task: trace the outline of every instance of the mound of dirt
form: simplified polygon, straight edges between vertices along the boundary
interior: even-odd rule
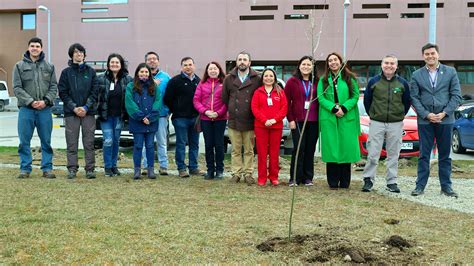
[[[422,254],[418,251],[408,249],[413,245],[400,236],[394,235],[383,241],[378,242],[364,241],[357,239],[349,239],[345,237],[334,234],[334,230],[328,230],[326,234],[296,235],[288,242],[288,238],[276,237],[266,240],[255,247],[262,252],[278,252],[283,254],[287,258],[297,258],[303,263],[345,263],[349,262],[356,263],[365,263],[382,265],[401,264],[413,264],[422,261]]]

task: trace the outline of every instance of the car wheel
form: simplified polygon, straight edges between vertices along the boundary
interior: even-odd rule
[[[3,112],[5,109],[5,105],[3,101],[0,101],[0,112]]]
[[[459,154],[467,152],[465,151],[467,150],[463,147],[462,146],[459,133],[457,130],[455,130],[453,131],[452,142],[452,151]]]

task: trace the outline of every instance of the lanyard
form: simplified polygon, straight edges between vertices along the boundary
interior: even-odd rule
[[[311,85],[312,85],[311,81],[308,81],[308,85],[306,85],[306,84],[303,79],[302,82],[304,89],[306,97],[306,100],[308,100],[309,94],[311,89]]]
[[[429,77],[432,87],[432,89],[436,89],[435,88],[437,81],[439,70],[439,68],[437,68],[436,73],[434,79],[432,79],[432,76],[430,71],[429,73]]]

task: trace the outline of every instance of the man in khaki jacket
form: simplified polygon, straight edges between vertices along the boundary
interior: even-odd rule
[[[14,93],[18,100],[18,106],[19,110],[18,119],[18,126],[19,146],[18,151],[20,159],[20,173],[18,178],[28,178],[32,170],[32,157],[30,144],[35,128],[40,139],[41,143],[41,169],[45,178],[53,178],[57,177],[53,173],[53,151],[51,146],[52,122],[51,106],[52,106],[56,97],[58,89],[54,66],[45,60],[45,56],[43,52],[42,39],[35,37],[28,42],[28,49],[25,53],[23,59],[16,64],[13,69],[13,87]]]
[[[236,66],[224,80],[222,96],[223,101],[228,107],[229,116],[228,125],[228,132],[232,147],[231,165],[232,175],[231,182],[239,182],[242,176],[248,185],[256,183],[252,176],[254,168],[253,164],[254,160],[254,117],[251,110],[251,102],[254,92],[261,84],[260,78],[256,72],[250,68],[251,62],[250,54],[246,52],[240,52],[237,57],[236,62]],[[242,145],[245,150],[242,157]]]

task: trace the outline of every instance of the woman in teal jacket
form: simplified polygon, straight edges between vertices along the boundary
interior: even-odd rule
[[[153,179],[157,178],[154,172],[154,138],[155,134],[158,129],[158,122],[161,103],[160,91],[153,80],[150,68],[144,63],[140,63],[136,69],[133,82],[130,82],[127,86],[125,94],[125,105],[129,118],[129,131],[133,134],[134,142],[133,154],[134,168],[134,174],[133,179],[136,180],[140,179],[140,167],[142,156],[143,145],[145,142],[146,155],[148,163],[148,178]]]
[[[351,164],[360,160],[360,151],[358,139],[360,132],[360,126],[358,106],[359,92],[359,88],[354,74],[347,67],[342,65],[342,57],[338,54],[334,52],[327,55],[326,62],[325,74],[319,81],[317,90],[318,94],[318,100],[320,104],[319,114],[321,150],[322,154],[322,161],[327,162],[327,181],[331,189],[348,188],[350,184],[351,176]]]

